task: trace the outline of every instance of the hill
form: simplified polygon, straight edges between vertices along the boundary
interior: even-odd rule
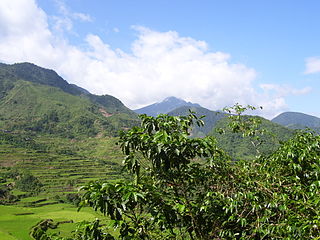
[[[300,129],[309,128],[314,129],[314,130],[319,132],[320,130],[320,118],[306,114],[297,112],[285,112],[272,119],[272,122],[274,122],[286,127],[293,129]]]
[[[161,102],[152,104],[142,108],[134,110],[136,113],[141,114],[146,114],[150,116],[154,116],[154,117],[160,114],[166,114],[173,110],[182,106],[197,107],[201,107],[200,105],[195,103],[187,102],[181,99],[172,96],[165,99]]]
[[[123,105],[121,101],[112,96],[108,95],[99,96],[90,93],[86,90],[69,83],[60,77],[57,73],[52,70],[42,68],[30,63],[21,63],[12,65],[0,64],[0,129],[38,132],[54,134],[58,134],[67,137],[73,137],[79,135],[94,136],[98,134],[113,135],[117,134],[118,130],[130,127],[138,123],[137,115],[129,109]]]

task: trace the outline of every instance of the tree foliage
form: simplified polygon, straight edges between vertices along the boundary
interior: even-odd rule
[[[15,185],[18,189],[22,191],[29,192],[36,194],[40,192],[43,185],[39,180],[38,178],[29,173],[22,173],[21,175],[17,176],[17,180],[15,181]]]
[[[95,233],[95,237],[85,239],[319,239],[320,233],[320,137],[310,132],[301,132],[270,155],[258,157],[249,161],[231,161],[229,156],[218,148],[214,137],[196,138],[189,138],[190,128],[195,124],[202,124],[201,119],[191,112],[188,116],[180,117],[161,115],[155,118],[142,115],[141,127],[135,127],[121,134],[119,143],[125,155],[124,168],[133,176],[131,181],[112,183],[91,182],[82,188],[85,192],[82,199],[82,206],[89,205],[110,218],[116,231],[102,227],[95,223],[86,228],[86,234]],[[250,118],[242,118],[239,113],[231,125],[235,132],[241,131],[246,136],[255,138],[258,121],[253,126]]]

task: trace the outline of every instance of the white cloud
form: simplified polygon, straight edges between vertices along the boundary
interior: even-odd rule
[[[73,21],[89,22],[93,21],[91,16],[88,14],[83,13],[79,12],[74,12],[69,9],[63,0],[56,0],[54,1],[58,9],[58,15],[50,16],[54,23],[53,29],[59,32],[68,31],[66,32],[71,32],[73,28]]]
[[[305,72],[303,73],[307,74],[320,73],[320,57],[310,57],[305,60]]]
[[[313,88],[309,87],[305,87],[300,89],[294,88],[288,85],[270,84],[260,84],[260,89],[262,89],[262,93],[260,95],[261,102],[261,106],[263,106],[263,110],[258,110],[258,114],[259,114],[266,117],[270,119],[274,117],[284,111],[288,111],[288,107],[285,100],[285,97],[295,95],[293,96],[298,96],[307,94],[311,92]]]
[[[93,21],[91,16],[88,14],[83,13],[79,12],[74,12],[69,9],[66,5],[64,1],[65,0],[55,0],[55,2],[58,7],[60,14],[66,17],[71,18],[75,20],[79,20],[85,22],[91,22]]]
[[[206,42],[187,37],[182,37],[176,31],[159,32],[140,26],[133,27],[137,33],[137,38],[132,44],[130,53],[117,49],[113,49],[98,36],[93,34],[88,34],[81,48],[70,44],[63,35],[55,35],[50,31],[46,14],[39,8],[34,0],[0,0],[0,61],[9,63],[27,61],[46,67],[54,69],[67,80],[87,89],[93,93],[100,94],[110,94],[120,99],[130,108],[136,108],[159,101],[168,96],[174,96],[182,98],[188,101],[196,102],[208,108],[215,110],[238,103],[265,107],[261,114],[267,117],[271,117],[287,108],[283,94],[274,94],[275,86],[262,85],[263,93],[259,93],[253,86],[256,76],[255,70],[240,63],[232,63],[230,55],[226,53],[209,51]],[[60,0],[61,6],[60,11],[66,15],[70,12]],[[297,94],[300,90],[291,89],[287,94]]]
[[[275,96],[276,95],[279,97],[283,97],[291,95],[304,95],[312,91],[312,88],[310,87],[305,87],[301,89],[292,88],[292,87],[287,85],[271,84],[261,84],[260,87],[262,90],[267,91],[271,91],[275,92]]]
[[[72,12],[72,17],[77,20],[80,20],[84,22],[91,22],[93,21],[90,15],[82,13],[74,12],[73,14]]]
[[[54,47],[51,43],[54,39],[51,33],[48,29],[47,18],[45,13],[41,9],[37,7],[34,1],[26,0],[15,1],[7,0],[2,0],[0,3],[0,60],[5,62],[34,61],[40,63],[44,61],[49,55],[53,54],[53,49]]]

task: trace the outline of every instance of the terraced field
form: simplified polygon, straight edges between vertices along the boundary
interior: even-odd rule
[[[44,146],[42,150],[33,149],[32,147],[22,147],[18,145],[5,143],[0,141],[0,179],[9,172],[27,172],[38,178],[43,185],[42,190],[37,196],[32,196],[27,192],[23,192],[15,188],[10,192],[14,195],[20,197],[19,201],[13,203],[9,205],[0,205],[0,240],[19,240],[32,239],[29,235],[30,230],[35,224],[44,219],[52,219],[56,222],[69,222],[60,225],[55,231],[70,233],[75,227],[75,223],[84,220],[90,221],[100,216],[91,209],[86,208],[78,212],[76,207],[70,203],[66,203],[67,195],[77,192],[79,187],[91,180],[111,180],[118,179],[123,176],[121,164],[123,156],[119,148],[116,144],[117,138],[89,138],[80,140],[46,137],[43,136],[38,138],[33,139],[38,146]],[[5,182],[0,183],[0,187],[14,182],[15,178],[7,178]]]
[[[7,144],[0,145],[0,174],[13,169],[20,171],[27,171],[38,178],[44,184],[44,188],[48,193],[53,194],[74,191],[86,182],[99,179],[103,180],[119,178],[121,171],[121,162],[123,157],[118,146],[115,145],[116,139],[112,138],[106,139],[88,139],[80,141],[61,139],[49,139],[43,138],[38,140],[39,143],[46,143],[50,151],[45,152],[24,148],[20,148]]]

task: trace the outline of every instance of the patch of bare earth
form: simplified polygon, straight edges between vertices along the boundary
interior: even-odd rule
[[[103,116],[108,117],[112,116],[113,114],[107,112],[105,109],[101,108],[99,110]]]

